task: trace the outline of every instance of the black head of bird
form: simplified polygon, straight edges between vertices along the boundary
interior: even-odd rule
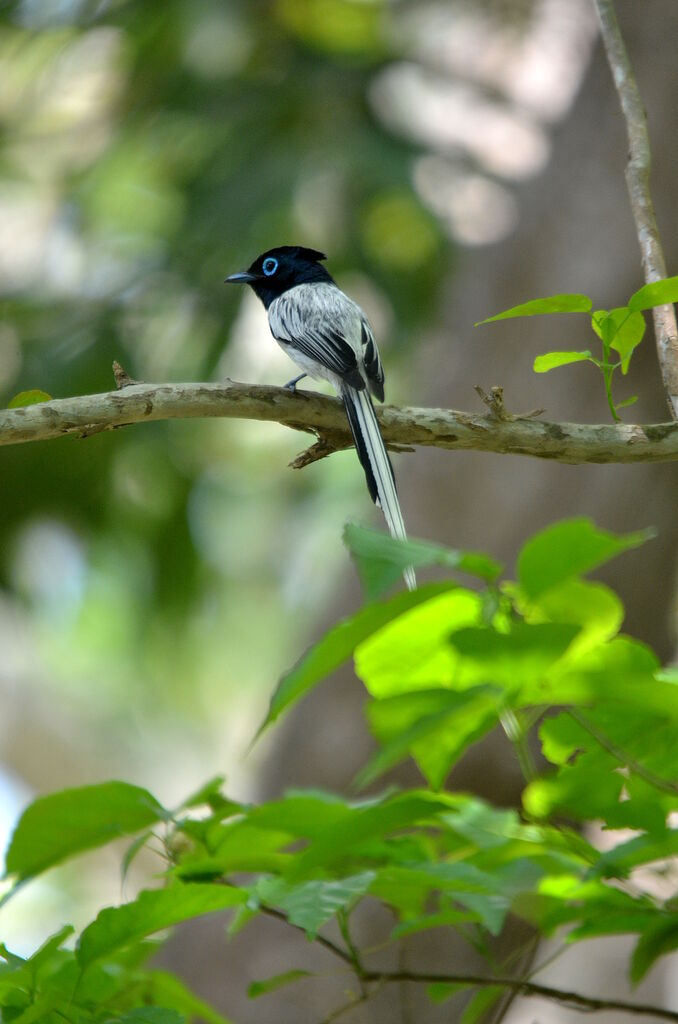
[[[256,258],[247,270],[235,273],[226,278],[226,283],[249,284],[267,308],[279,296],[289,289],[299,284],[323,281],[331,282],[332,278],[320,262],[327,258],[322,252],[300,246],[279,246],[265,252]]]

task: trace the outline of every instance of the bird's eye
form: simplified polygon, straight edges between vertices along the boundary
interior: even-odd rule
[[[278,267],[278,260],[272,257],[268,257],[263,261],[262,268],[264,275],[268,276],[272,276],[277,271]]]

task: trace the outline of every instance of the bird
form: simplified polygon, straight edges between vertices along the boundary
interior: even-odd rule
[[[227,276],[225,283],[249,285],[265,307],[272,335],[283,350],[303,372],[284,385],[293,391],[304,377],[329,381],[343,401],[355,447],[364,472],[370,497],[381,509],[392,536],[405,541],[407,536],[396,489],[394,472],[382,437],[371,396],[382,402],[384,398],[384,372],[372,328],[363,310],[339,288],[323,264],[328,257],[320,251],[302,246],[283,245],[268,250],[257,257],[247,269]],[[416,577],[410,565],[403,574],[408,589],[416,590]]]

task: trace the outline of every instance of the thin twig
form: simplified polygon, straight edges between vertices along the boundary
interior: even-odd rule
[[[553,952],[548,955],[540,962],[532,967],[527,974],[528,979],[532,978],[552,964],[565,953],[571,950],[572,947],[563,941]]]
[[[544,998],[580,1011],[589,1012],[608,1010],[617,1010],[631,1014],[646,1015],[669,1021],[678,1022],[678,1012],[647,1004],[628,1002],[621,1000],[589,997],[579,993],[555,988],[519,979],[502,977],[418,972],[410,971],[397,971],[395,972],[365,972],[364,979],[369,982],[398,983],[404,981],[426,984],[460,984],[477,987],[501,986],[527,998]]]
[[[515,962],[519,962],[519,967],[516,973],[523,977],[530,977],[530,973],[542,936],[536,931],[524,945],[505,961],[504,968],[510,967]],[[487,1024],[500,1024],[505,1019],[515,1000],[520,996],[516,990],[511,991],[507,990],[492,1011],[490,1020]]]
[[[590,997],[579,993],[552,987],[517,978],[463,974],[428,973],[405,970],[389,971],[372,971],[363,969],[359,954],[357,958],[323,935],[317,935],[315,941],[349,966],[363,985],[374,984],[380,985],[408,982],[423,984],[460,984],[477,987],[500,986],[526,998],[542,998],[583,1011],[619,1010],[631,1014],[643,1014],[664,1020],[678,1022],[678,1012],[647,1004],[642,1004],[612,999]],[[291,923],[285,913],[271,906],[265,905],[259,908],[262,913],[277,919],[301,931],[305,930]],[[339,1014],[347,1012],[352,1006],[367,1001],[371,993],[365,988],[358,999],[338,1010]],[[325,1020],[336,1019],[336,1015]]]
[[[346,1013],[352,1010],[358,1006],[366,1002],[370,997],[370,993],[361,993],[360,995],[350,1000],[333,1011],[327,1016],[323,1018],[321,1024],[330,1024],[338,1019]]]
[[[651,152],[645,112],[616,15],[613,0],[594,0],[601,27],[601,33],[626,125],[629,147],[629,157],[626,169],[626,180],[640,248],[645,279],[648,284],[666,278],[666,266],[650,190]],[[673,418],[678,420],[678,330],[673,304],[653,308],[653,316],[658,357],[666,396]]]
[[[364,970],[359,951],[354,942],[350,933],[349,921],[348,914],[342,909],[337,914],[337,922],[347,950],[355,971],[356,975],[360,982],[361,994],[367,998],[368,992],[367,988],[362,979]]]
[[[324,443],[306,452],[302,460],[307,462],[353,444],[340,400],[305,390],[292,394],[288,389],[227,381],[223,383],[138,384],[105,393],[54,400],[19,408],[0,410],[0,446],[104,431],[135,423],[202,417],[242,418],[274,422],[315,435]],[[573,464],[678,461],[678,422],[651,425],[551,423],[525,417],[478,415],[450,410],[384,406],[377,413],[387,446],[400,451],[403,445],[418,445],[457,450],[470,450],[527,455]]]
[[[496,419],[502,421],[512,421],[526,419],[536,418],[542,415],[546,411],[542,408],[537,408],[526,413],[517,415],[509,413],[505,405],[504,390],[502,386],[493,386],[490,390],[490,394],[486,393],[480,385],[474,385],[474,389],[482,401],[488,408],[492,416]]]
[[[318,933],[314,938],[314,942],[321,946],[340,959],[358,974],[355,963],[351,955],[338,945],[331,940]],[[306,934],[305,929],[291,922],[286,914],[282,911],[268,905],[260,905],[258,909],[263,914],[281,921],[293,928]],[[361,970],[360,977],[364,977],[365,972]]]
[[[412,991],[407,981],[402,981],[399,985],[399,995],[401,1024],[414,1024],[414,1009],[412,1003]],[[399,971],[407,971],[407,959],[405,941],[401,938],[398,942],[398,957],[397,962]]]
[[[363,966],[361,960],[360,953],[355,944],[350,933],[349,920],[346,911],[342,909],[337,914],[337,921],[349,955],[357,973],[363,973]]]

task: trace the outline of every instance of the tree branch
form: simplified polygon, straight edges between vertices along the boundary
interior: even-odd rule
[[[629,146],[629,157],[626,170],[626,180],[640,248],[646,284],[666,278],[666,266],[650,191],[651,152],[645,112],[616,16],[613,0],[594,0],[600,22],[602,37],[626,124]],[[673,304],[653,308],[653,316],[658,357],[666,396],[673,418],[678,420],[678,330]]]
[[[648,1004],[642,1004],[621,1000],[591,997],[572,991],[560,989],[519,978],[449,973],[433,973],[404,970],[388,971],[372,971],[364,969],[360,955],[351,942],[351,949],[349,953],[330,940],[319,934],[313,939],[352,969],[361,985],[375,983],[380,986],[386,984],[408,982],[426,984],[459,984],[469,987],[484,988],[490,986],[498,986],[526,998],[542,998],[585,1012],[616,1010],[635,1015],[644,1015],[678,1023],[678,1012]],[[263,905],[258,908],[262,913],[275,918],[300,931],[305,931],[300,926],[293,924],[285,913],[269,905]],[[363,988],[360,998],[339,1009],[339,1015],[355,1003],[360,1003],[370,996]],[[330,1015],[326,1020],[336,1019],[336,1012],[334,1018]]]
[[[477,987],[500,986],[528,998],[539,997],[585,1012],[593,1012],[607,1010],[616,1010],[632,1014],[651,1016],[660,1019],[678,1022],[678,1012],[647,1004],[641,1004],[620,1000],[589,997],[579,993],[509,977],[479,976],[456,974],[421,973],[409,971],[383,972],[369,972],[363,972],[363,980],[369,982],[391,983],[404,981],[428,984],[460,984]]]
[[[292,393],[284,388],[228,382],[221,383],[171,384],[135,384],[112,392],[54,400],[19,408],[0,410],[0,445],[52,439],[67,435],[84,436],[134,423],[162,420],[203,417],[245,418],[275,422],[316,435],[319,440],[292,464],[299,467],[352,444],[343,407],[338,399],[310,392]],[[377,411],[387,446],[397,451],[412,445],[527,455],[569,463],[628,463],[678,460],[678,422],[649,425],[551,423],[505,413],[483,416],[450,410],[384,406]]]

